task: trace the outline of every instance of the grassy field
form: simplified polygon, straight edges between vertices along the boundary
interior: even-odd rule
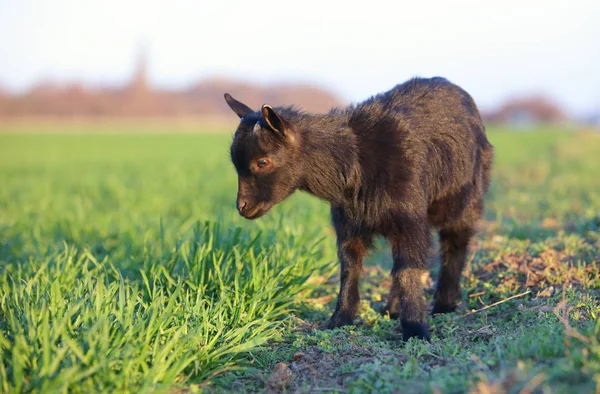
[[[513,132],[492,129],[488,134],[497,151],[492,186],[487,199],[487,211],[463,277],[463,298],[457,313],[430,318],[432,342],[402,341],[395,322],[377,312],[386,297],[391,263],[386,243],[380,241],[368,260],[362,285],[362,308],[356,326],[329,331],[319,328],[333,310],[338,282],[334,234],[329,224],[327,205],[300,192],[255,223],[242,220],[235,210],[236,176],[228,157],[229,134],[161,134],[159,130],[129,134],[58,134],[39,125],[39,134],[0,132],[0,392],[262,392],[452,392],[599,392],[600,384],[600,135],[552,130]],[[432,279],[436,280],[436,253],[432,255]]]

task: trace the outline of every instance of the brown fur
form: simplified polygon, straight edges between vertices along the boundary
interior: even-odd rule
[[[475,103],[464,90],[442,78],[414,79],[354,106],[324,114],[308,114],[290,107],[271,107],[267,105],[256,112],[226,94],[225,100],[241,119],[231,147],[231,156],[239,177],[237,207],[243,216],[250,219],[258,218],[299,188],[331,203],[332,221],[337,234],[341,274],[341,283],[337,306],[328,324],[332,328],[352,323],[359,304],[358,284],[364,258],[374,236],[382,235],[390,241],[394,263],[392,274],[393,283],[387,313],[401,319],[405,339],[412,337],[429,338],[426,322],[426,305],[421,278],[425,271],[432,229],[439,229],[442,255],[442,266],[435,297],[434,313],[453,311],[460,296],[460,276],[465,263],[468,245],[483,210],[483,198],[489,186],[493,152]]]

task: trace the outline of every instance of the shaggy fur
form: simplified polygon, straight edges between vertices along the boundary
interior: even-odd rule
[[[393,318],[400,318],[405,340],[414,336],[428,340],[427,311],[423,288],[432,229],[439,230],[442,258],[442,265],[436,291],[433,313],[453,312],[460,294],[460,278],[465,262],[468,245],[483,210],[483,197],[488,188],[493,154],[493,148],[486,138],[484,127],[476,105],[468,93],[443,78],[413,79],[356,105],[322,114],[308,114],[290,107],[272,107],[265,105],[256,112],[226,94],[224,98],[241,120],[231,146],[231,157],[239,177],[237,204],[240,214],[249,219],[258,218],[299,188],[331,203],[332,222],[336,232],[341,270],[341,284],[336,308],[328,323],[329,328],[352,324],[359,304],[359,282],[363,258],[371,246],[372,238],[377,235],[385,236],[391,244],[393,261],[391,294],[386,310]]]

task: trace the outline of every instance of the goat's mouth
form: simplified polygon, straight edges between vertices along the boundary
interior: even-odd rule
[[[271,206],[270,204],[266,204],[260,203],[251,209],[247,210],[240,214],[244,217],[244,218],[250,220],[254,220],[259,218],[265,214],[270,210]]]

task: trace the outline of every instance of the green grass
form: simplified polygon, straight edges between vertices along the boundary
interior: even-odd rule
[[[56,127],[36,126],[40,133],[0,134],[0,392],[219,392],[262,391],[276,363],[286,363],[294,378],[284,386],[287,391],[392,392],[519,391],[524,388],[542,392],[594,392],[600,379],[599,267],[600,214],[600,136],[547,129],[513,134],[500,130],[488,133],[496,149],[494,175],[481,232],[472,247],[469,266],[464,275],[462,306],[456,314],[431,317],[432,343],[402,342],[395,323],[375,312],[386,297],[390,264],[388,245],[381,241],[369,258],[362,286],[362,310],[356,326],[326,332],[319,328],[333,310],[337,281],[335,240],[329,222],[327,205],[300,192],[256,222],[243,221],[235,212],[236,175],[228,159],[229,134],[175,134],[147,133],[138,125],[135,134],[55,134]],[[527,290],[531,293],[466,316],[468,311],[485,307]]]

